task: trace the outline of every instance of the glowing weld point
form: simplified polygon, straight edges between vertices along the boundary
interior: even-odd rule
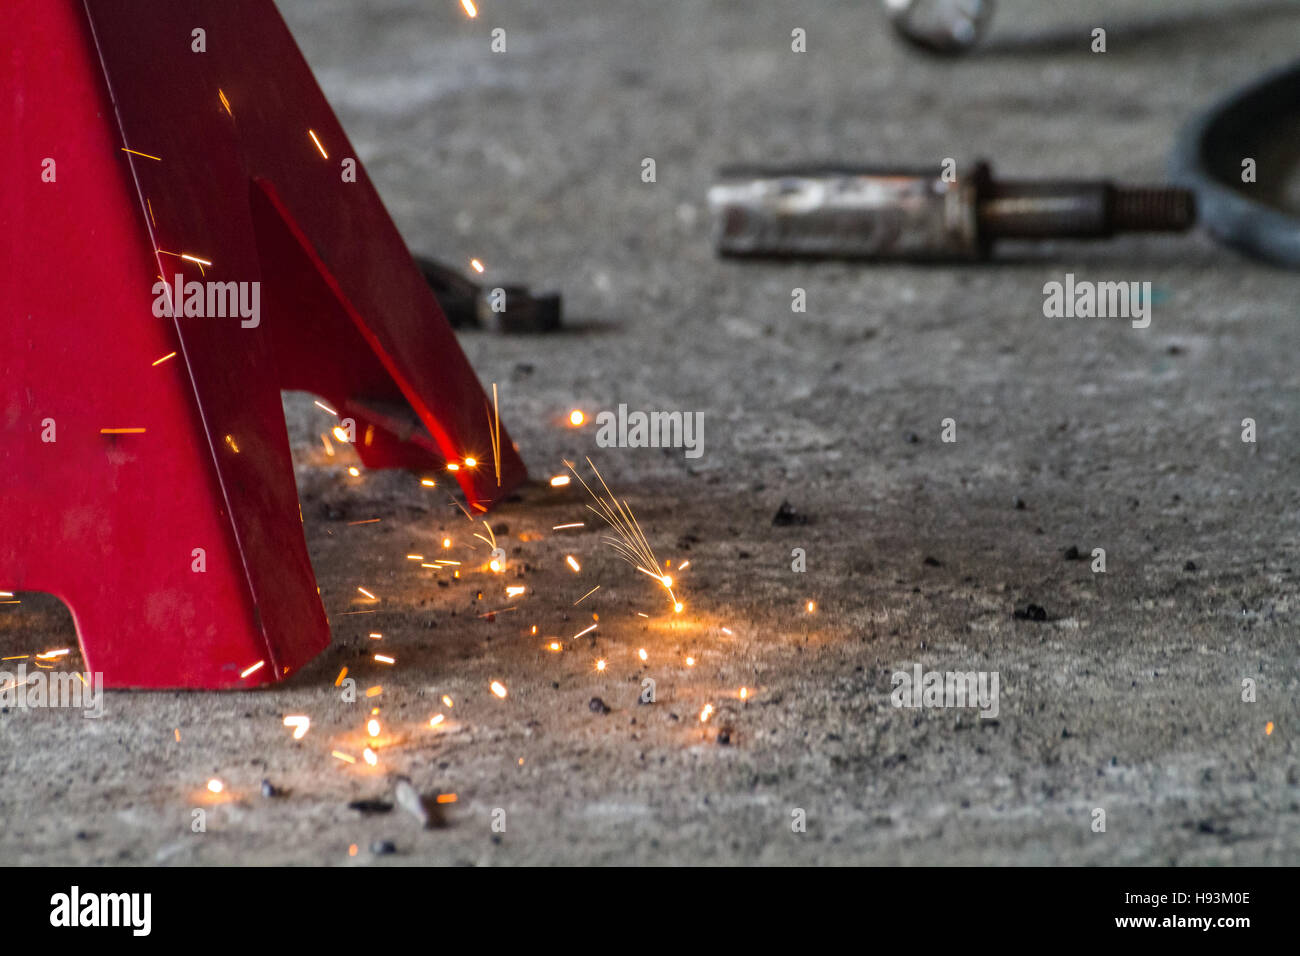
[[[595,668],[598,672],[603,672],[606,668],[607,664],[604,659],[600,659],[596,661]]]
[[[449,549],[452,545],[452,541],[449,537],[445,537],[442,541],[442,547],[445,549]]]
[[[464,462],[465,466],[469,468],[474,468],[477,464],[477,460],[472,457],[465,457]]]
[[[813,601],[808,601],[806,605],[806,611],[810,614],[815,613],[816,609],[816,603]]]
[[[361,587],[358,587],[357,590],[368,598],[372,600],[378,600],[377,597],[367,590]]]
[[[207,783],[207,789],[214,794],[223,792],[224,787],[223,782],[216,778],[212,778]]]
[[[348,474],[352,477],[360,477],[360,472],[358,468],[354,466],[350,466],[347,470]]]
[[[741,687],[739,691],[739,696],[741,700],[747,700],[749,692],[747,687]]]
[[[287,727],[293,727],[294,731],[293,735],[294,739],[301,739],[308,731],[310,724],[310,719],[306,716],[297,715],[293,716],[286,716],[283,720],[283,725]]]
[[[260,660],[243,671],[240,674],[241,679],[249,676],[262,668],[265,664],[265,660]]]
[[[490,686],[492,693],[499,698],[503,699],[507,697],[508,692],[505,686],[500,681],[493,681]]]
[[[373,766],[377,765],[378,759],[374,751],[368,747],[363,750],[363,757],[368,765]]]
[[[374,738],[379,736],[381,731],[381,723],[376,719],[370,719],[367,724],[367,732],[369,737]]]
[[[547,646],[548,650],[554,652],[558,652],[562,650],[562,645],[557,641],[551,641]]]
[[[637,654],[640,660],[644,662],[648,660],[648,655],[645,649],[642,648],[638,650]]]
[[[575,573],[581,572],[581,567],[576,558],[572,555],[566,555],[566,561]]]
[[[463,7],[470,18],[475,18],[477,15],[477,10],[472,0],[461,0]]]
[[[687,667],[692,667],[696,664],[695,658],[689,656],[685,658],[685,663]]]
[[[571,426],[577,427],[582,425],[585,420],[585,414],[579,409],[575,409],[570,412],[569,419]]]
[[[309,129],[309,134],[323,158],[328,159],[328,155],[323,147],[314,131]]]
[[[349,442],[347,431],[340,426],[335,426],[332,430],[333,436],[340,442],[345,444]]]
[[[681,602],[676,602],[674,605],[674,613],[681,613],[684,609],[684,604]]]

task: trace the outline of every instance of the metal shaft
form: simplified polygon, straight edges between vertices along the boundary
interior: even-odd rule
[[[1116,186],[1106,181],[995,181],[986,163],[980,163],[966,177],[945,175],[943,171],[899,171],[832,167],[774,170],[751,167],[727,169],[709,193],[718,251],[723,255],[923,260],[968,260],[986,257],[997,239],[1106,238],[1122,232],[1174,232],[1189,229],[1196,219],[1192,192],[1172,187],[1133,188]]]

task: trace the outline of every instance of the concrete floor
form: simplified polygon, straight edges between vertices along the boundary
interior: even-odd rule
[[[581,492],[536,484],[491,518],[529,593],[507,603],[499,577],[472,571],[446,586],[403,556],[436,550],[444,533],[468,560],[472,531],[458,510],[402,473],[347,475],[316,438],[328,423],[305,395],[286,396],[308,541],[336,642],[284,688],[252,693],[111,693],[100,721],[57,709],[0,714],[0,863],[617,864],[1300,864],[1298,449],[1290,443],[1300,412],[1295,276],[1243,261],[1200,235],[1017,250],[981,267],[737,264],[714,259],[703,198],[715,168],[731,161],[991,159],[1007,175],[1080,174],[1159,182],[1175,131],[1201,104],[1294,54],[1295,15],[1227,16],[1123,36],[1126,20],[1239,8],[1189,2],[1001,3],[989,52],[952,64],[919,59],[895,43],[873,4],[844,0],[759,4],[585,0],[484,4],[472,22],[453,0],[283,0],[280,6],[411,247],[459,265],[479,256],[491,277],[563,290],[569,331],[548,337],[461,336],[482,381],[500,383],[503,416],[538,479],[587,454],[632,505],[660,559],[692,562],[678,577],[687,610],[674,616],[653,581],[620,562],[594,529],[553,533],[552,525],[589,518]],[[564,427],[567,410],[617,406],[704,412],[705,454],[596,448],[593,430]],[[1043,318],[1042,285],[1064,276],[1153,282],[1157,305],[1145,331],[1116,320]],[[1002,699],[996,722],[962,710],[892,708],[891,673],[923,669],[999,672]],[[0,614],[0,654],[16,654],[74,641],[69,615],[56,601],[27,596]],[[445,828],[423,831],[400,809],[363,817],[348,801],[389,796],[397,773],[427,792],[456,792]],[[345,664],[363,687],[382,683],[379,766],[344,766],[330,751],[361,752],[368,702],[344,704],[332,683]],[[377,613],[352,616],[358,584],[383,593]],[[1062,554],[1106,549],[1106,574]],[[309,713],[312,730],[295,743],[281,718]],[[1110,25],[1108,54],[1087,52],[1091,27]],[[774,527],[783,499],[811,521]],[[657,681],[658,703],[637,706],[643,677]],[[1051,41],[1064,24],[1078,28],[1072,51]],[[507,28],[507,53],[489,53],[489,32]],[[792,28],[807,29],[808,53],[790,53]],[[1029,602],[1046,609],[1047,622],[1014,618]],[[807,289],[807,314],[790,313],[794,287]],[[1239,441],[1244,417],[1258,422],[1258,443]],[[657,183],[641,183],[642,158],[656,158]],[[266,777],[289,794],[268,800],[257,791]],[[191,833],[192,809],[207,809],[207,832]],[[807,572],[791,572],[791,549],[806,549]],[[1258,682],[1258,702],[1240,700],[1245,677]],[[939,440],[946,417],[956,419],[957,443]],[[791,832],[793,809],[806,810],[807,833]],[[212,775],[228,784],[219,799],[202,790]],[[1106,810],[1106,833],[1091,832],[1094,808]],[[392,840],[396,854],[372,855],[373,841]],[[370,662],[379,642],[398,665]]]

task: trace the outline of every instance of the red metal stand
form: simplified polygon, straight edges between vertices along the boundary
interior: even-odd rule
[[[88,669],[103,672],[107,687],[243,687],[281,680],[327,646],[330,637],[304,541],[279,390],[310,389],[357,424],[357,450],[366,466],[429,470],[441,483],[455,476],[473,509],[484,513],[525,478],[524,466],[503,428],[494,443],[491,405],[361,166],[351,182],[345,174],[355,153],[270,0],[131,0],[11,0],[5,11],[0,211],[0,589],[53,592],[71,607]],[[156,282],[260,282],[260,322],[235,316],[156,317]],[[451,475],[443,468],[468,456],[480,463]]]

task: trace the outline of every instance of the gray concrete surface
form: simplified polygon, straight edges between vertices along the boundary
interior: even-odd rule
[[[461,337],[484,382],[500,383],[503,415],[537,478],[587,454],[635,509],[659,558],[692,564],[678,575],[687,610],[674,616],[652,581],[621,563],[594,531],[552,532],[552,525],[587,518],[581,493],[537,484],[492,517],[529,593],[507,603],[501,579],[472,570],[445,588],[403,558],[453,535],[460,555],[474,542],[460,512],[401,473],[348,478],[316,439],[327,423],[305,395],[287,396],[307,536],[336,643],[287,687],[252,694],[110,693],[101,721],[54,709],[0,714],[0,860],[6,863],[331,864],[1300,864],[1297,670],[1299,337],[1293,276],[1246,262],[1199,235],[1017,250],[1005,261],[979,267],[733,264],[713,258],[702,199],[716,165],[740,160],[992,158],[1006,174],[1094,174],[1158,182],[1174,133],[1195,108],[1294,53],[1295,16],[1234,14],[1246,4],[1003,2],[988,53],[952,64],[919,59],[897,46],[872,4],[850,1],[777,3],[483,2],[474,22],[451,0],[283,0],[281,8],[411,247],[461,265],[477,255],[494,277],[563,289],[570,330],[547,338]],[[705,455],[596,448],[593,430],[564,427],[570,407],[596,412],[619,404],[705,413]],[[1152,281],[1157,297],[1151,328],[1136,331],[1120,320],[1043,318],[1042,285],[1069,272],[1086,279]],[[996,722],[963,710],[892,708],[890,674],[919,662],[927,670],[998,671],[1002,696]],[[0,612],[0,652],[13,655],[73,641],[70,618],[58,602],[28,596]],[[399,772],[428,792],[456,792],[446,828],[421,832],[401,810],[362,818],[347,802],[386,795]],[[368,702],[344,704],[332,682],[345,664],[363,687],[382,683],[378,767],[344,766],[330,752],[361,753]],[[1090,28],[1190,11],[1222,16],[1126,37],[1115,25],[1104,56],[1086,51]],[[383,595],[376,614],[352,615],[358,584]],[[1062,553],[1106,549],[1104,575]],[[295,743],[281,718],[309,713],[312,730]],[[812,521],[774,528],[783,499]],[[657,681],[658,704],[636,705],[643,677]],[[1049,42],[1064,24],[1078,29],[1073,51]],[[1014,619],[1027,602],[1043,606],[1048,622]],[[507,29],[507,53],[489,53],[489,31]],[[380,642],[399,662],[388,669],[368,660]],[[808,53],[790,53],[792,28],[808,30]],[[790,313],[792,288],[807,289],[808,313]],[[270,801],[257,792],[264,777],[290,792]],[[641,183],[641,158],[656,158],[657,183]],[[1258,421],[1258,443],[1239,440],[1245,417]],[[790,571],[794,547],[807,549],[807,573]],[[191,833],[192,809],[207,809],[207,832]],[[791,832],[792,809],[807,811],[807,833]],[[939,440],[945,417],[957,421],[957,443]],[[1242,678],[1258,682],[1258,701],[1241,701]],[[396,855],[372,856],[375,839],[394,840]],[[213,775],[228,785],[220,799],[202,790]],[[1106,833],[1091,832],[1093,809],[1106,810]]]

